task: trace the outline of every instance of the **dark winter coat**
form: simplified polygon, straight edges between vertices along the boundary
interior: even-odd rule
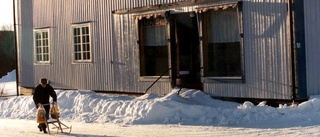
[[[33,96],[34,103],[37,105],[38,103],[45,104],[49,103],[50,97],[50,95],[55,103],[57,101],[57,97],[56,93],[51,85],[47,84],[48,85],[44,88],[43,88],[40,83],[35,89]]]

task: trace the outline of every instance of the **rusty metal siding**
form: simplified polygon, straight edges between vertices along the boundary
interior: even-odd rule
[[[245,83],[205,83],[205,91],[215,96],[228,97],[257,98],[284,99],[290,99],[291,95],[290,84],[291,80],[290,55],[290,48],[288,24],[288,16],[286,0],[257,0],[253,1],[243,1],[243,18],[244,40],[244,53]]]
[[[319,65],[320,60],[320,56],[319,51],[320,53],[320,47],[319,45],[320,41],[319,36],[320,38],[320,17],[319,15],[320,11],[319,6],[320,8],[320,1],[318,0],[306,0],[308,1],[304,1],[304,6],[305,12],[304,17],[305,15],[305,26],[306,56],[307,80],[307,84],[308,96],[313,95],[320,94],[320,83],[319,85],[320,77],[320,63]]]

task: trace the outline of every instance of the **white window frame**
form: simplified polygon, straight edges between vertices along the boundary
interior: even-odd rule
[[[34,62],[37,64],[49,64],[50,62],[50,46],[51,48],[50,39],[50,32],[48,28],[46,29],[34,29],[33,37],[34,43]],[[47,37],[45,40],[43,37],[43,32],[47,32]],[[40,35],[40,39],[37,39],[37,33],[41,34]],[[47,45],[44,45],[44,42],[47,38]],[[46,54],[45,52],[44,54],[45,48],[46,47],[48,48]],[[38,53],[38,47],[36,46],[41,46],[39,47],[40,49],[40,53]],[[37,41],[40,40],[40,45],[36,45],[38,44]],[[46,55],[47,53],[47,60],[44,60]],[[42,57],[41,58],[39,61],[38,55]]]
[[[91,24],[89,23],[84,23],[80,24],[72,24],[71,27],[71,31],[72,51],[72,57],[73,63],[91,63],[92,61],[92,40]],[[79,42],[77,42],[80,49],[78,49],[77,53],[76,53],[75,49],[76,44],[74,30],[75,28],[79,28],[80,30],[79,38]],[[84,27],[88,27],[88,34],[84,34],[82,28],[86,28]],[[89,38],[88,37],[89,42],[83,42],[83,36],[88,36]],[[89,44],[89,49],[88,51],[84,49],[83,44]],[[89,59],[84,59],[85,52],[90,54],[89,57]],[[78,59],[76,58],[76,54],[81,54],[80,55],[80,59]]]

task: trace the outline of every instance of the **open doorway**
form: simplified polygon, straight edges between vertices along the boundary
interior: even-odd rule
[[[203,86],[201,82],[200,65],[200,55],[199,38],[199,34],[198,29],[197,20],[193,13],[181,13],[175,14],[170,15],[173,17],[171,28],[171,39],[175,39],[171,42],[172,48],[171,46],[172,66],[173,72],[176,72],[176,77],[173,77],[176,83],[176,85],[184,88],[203,89]]]

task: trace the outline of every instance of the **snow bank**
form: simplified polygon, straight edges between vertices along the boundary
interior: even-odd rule
[[[253,125],[251,124],[279,121],[286,119],[293,119],[302,120],[306,122],[319,122],[318,118],[320,114],[320,97],[314,97],[308,101],[301,104],[295,107],[291,106],[282,105],[278,108],[266,106],[264,102],[256,106],[249,102],[245,102],[241,104],[212,99],[209,95],[197,90],[183,89],[178,96],[175,88],[171,93],[165,96],[161,96],[152,94],[146,94],[140,97],[121,96],[117,95],[99,94],[89,91],[57,91],[58,99],[58,104],[61,110],[61,120],[94,123],[103,123],[108,122],[122,124],[175,124],[198,125],[221,125],[225,126],[232,125]],[[7,100],[0,100],[0,118],[35,119],[36,109],[31,96],[20,96],[11,98]]]
[[[80,122],[95,123],[141,124],[175,124],[198,125],[240,126],[257,127],[275,127],[274,125],[285,127],[289,125],[303,126],[319,124],[320,120],[320,95],[311,97],[310,100],[295,106],[288,106],[285,104],[281,105],[277,108],[267,106],[265,101],[255,106],[253,103],[247,101],[242,104],[212,99],[210,96],[198,90],[186,89],[182,89],[179,96],[177,93],[178,89],[173,89],[170,93],[165,96],[161,96],[153,94],[148,94],[138,97],[125,96],[117,95],[101,94],[90,91],[74,91],[56,90],[58,97],[58,104],[61,110],[61,120]],[[31,96],[19,96],[5,100],[0,98],[0,118],[28,119],[31,120],[35,119],[36,109]],[[6,91],[15,90],[15,85],[10,83],[14,83],[15,75],[15,70],[0,80],[0,84],[6,84]]]
[[[8,74],[4,76],[0,79],[0,83],[5,82],[15,82],[16,80],[16,70],[13,70],[13,71],[6,73]]]

